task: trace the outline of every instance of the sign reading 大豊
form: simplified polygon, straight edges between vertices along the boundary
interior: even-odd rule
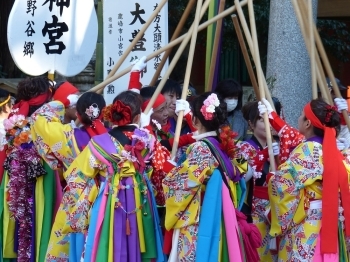
[[[93,0],[16,0],[10,14],[8,22],[8,43],[11,54],[17,66],[25,73],[33,76],[55,71],[65,76],[72,76],[81,72],[88,64],[95,50],[98,30],[97,18]]]
[[[103,23],[104,49],[104,79],[110,73],[116,62],[123,54],[143,26],[158,6],[159,0],[146,0],[142,1],[138,0],[104,0],[103,7],[103,15],[104,19]],[[120,68],[123,69],[129,66],[134,61],[142,57],[150,54],[159,49],[168,43],[168,24],[167,3],[153,20],[144,34],[135,45],[132,50],[123,63]],[[107,105],[111,103],[117,94],[127,89],[130,77],[129,74],[127,74],[106,86],[104,90],[104,95]],[[141,74],[141,81],[143,85],[148,85],[151,81],[154,74],[161,60],[162,55],[159,55],[147,62],[147,68]],[[164,65],[161,76],[167,68],[167,64]]]

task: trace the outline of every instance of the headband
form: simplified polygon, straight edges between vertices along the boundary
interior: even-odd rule
[[[308,103],[304,108],[304,112],[306,117],[314,127],[324,130],[324,136],[322,148],[323,156],[323,163],[324,167],[323,174],[322,219],[322,226],[320,234],[321,239],[321,253],[337,253],[338,233],[338,199],[339,189],[340,187],[341,198],[344,210],[345,224],[346,235],[350,236],[350,195],[348,183],[348,174],[343,162],[343,157],[341,153],[337,148],[336,143],[336,132],[335,128],[328,127],[322,124],[320,120],[316,117],[311,108],[311,103]]]
[[[18,103],[13,106],[13,110],[17,109],[19,110],[15,113],[18,115],[23,115],[26,117],[28,116],[29,112],[29,107],[32,106],[40,106],[47,102],[51,95],[51,93],[47,92],[29,100],[28,101],[22,100]]]
[[[166,102],[166,101],[165,97],[161,94],[159,94],[152,107],[154,109],[155,109],[165,102]],[[142,110],[142,112],[144,112],[146,108],[150,101],[150,100],[151,99],[147,100],[143,103],[141,108]]]
[[[0,102],[0,106],[2,106],[6,104],[10,101],[11,97],[10,93],[8,97],[6,100],[1,103]]]

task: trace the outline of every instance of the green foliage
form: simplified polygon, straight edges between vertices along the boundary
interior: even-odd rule
[[[327,50],[337,59],[342,62],[348,62],[350,59],[349,52],[350,54],[350,38],[349,25],[341,21],[337,20],[331,20],[319,19],[317,22],[317,26],[324,45]]]
[[[324,45],[328,52],[341,62],[348,62],[350,59],[350,26],[342,21],[336,20],[319,19],[317,22],[317,26]],[[270,0],[254,0],[254,6],[258,38],[263,68],[266,63],[269,22]],[[229,16],[223,19],[223,33],[222,46],[223,50],[230,51],[238,50],[238,43],[231,17]],[[186,7],[188,0],[169,0],[169,24],[174,30],[182,14]],[[194,19],[194,7],[191,14],[187,20],[182,33],[186,33]],[[206,35],[204,34],[198,37],[198,41],[206,45]],[[226,0],[226,9],[234,4],[234,0]],[[249,25],[249,22],[247,8],[246,5],[243,9]],[[203,20],[207,19],[207,14],[205,14]],[[171,30],[169,35],[172,34]]]

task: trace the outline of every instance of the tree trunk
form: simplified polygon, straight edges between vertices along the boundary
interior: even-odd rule
[[[312,99],[311,76],[311,72],[310,59],[306,47],[293,7],[291,0],[271,0],[270,5],[270,17],[268,43],[267,72],[267,78],[272,77],[276,80],[274,86],[272,93],[281,101],[287,122],[293,126],[297,127],[297,120],[300,115],[305,104]],[[314,18],[316,21],[317,7],[317,0],[313,0],[313,12]]]

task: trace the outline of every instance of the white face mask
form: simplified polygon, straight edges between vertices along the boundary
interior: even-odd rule
[[[237,106],[238,102],[238,99],[224,99],[225,103],[226,101],[227,106],[227,110],[228,112],[232,112]]]

